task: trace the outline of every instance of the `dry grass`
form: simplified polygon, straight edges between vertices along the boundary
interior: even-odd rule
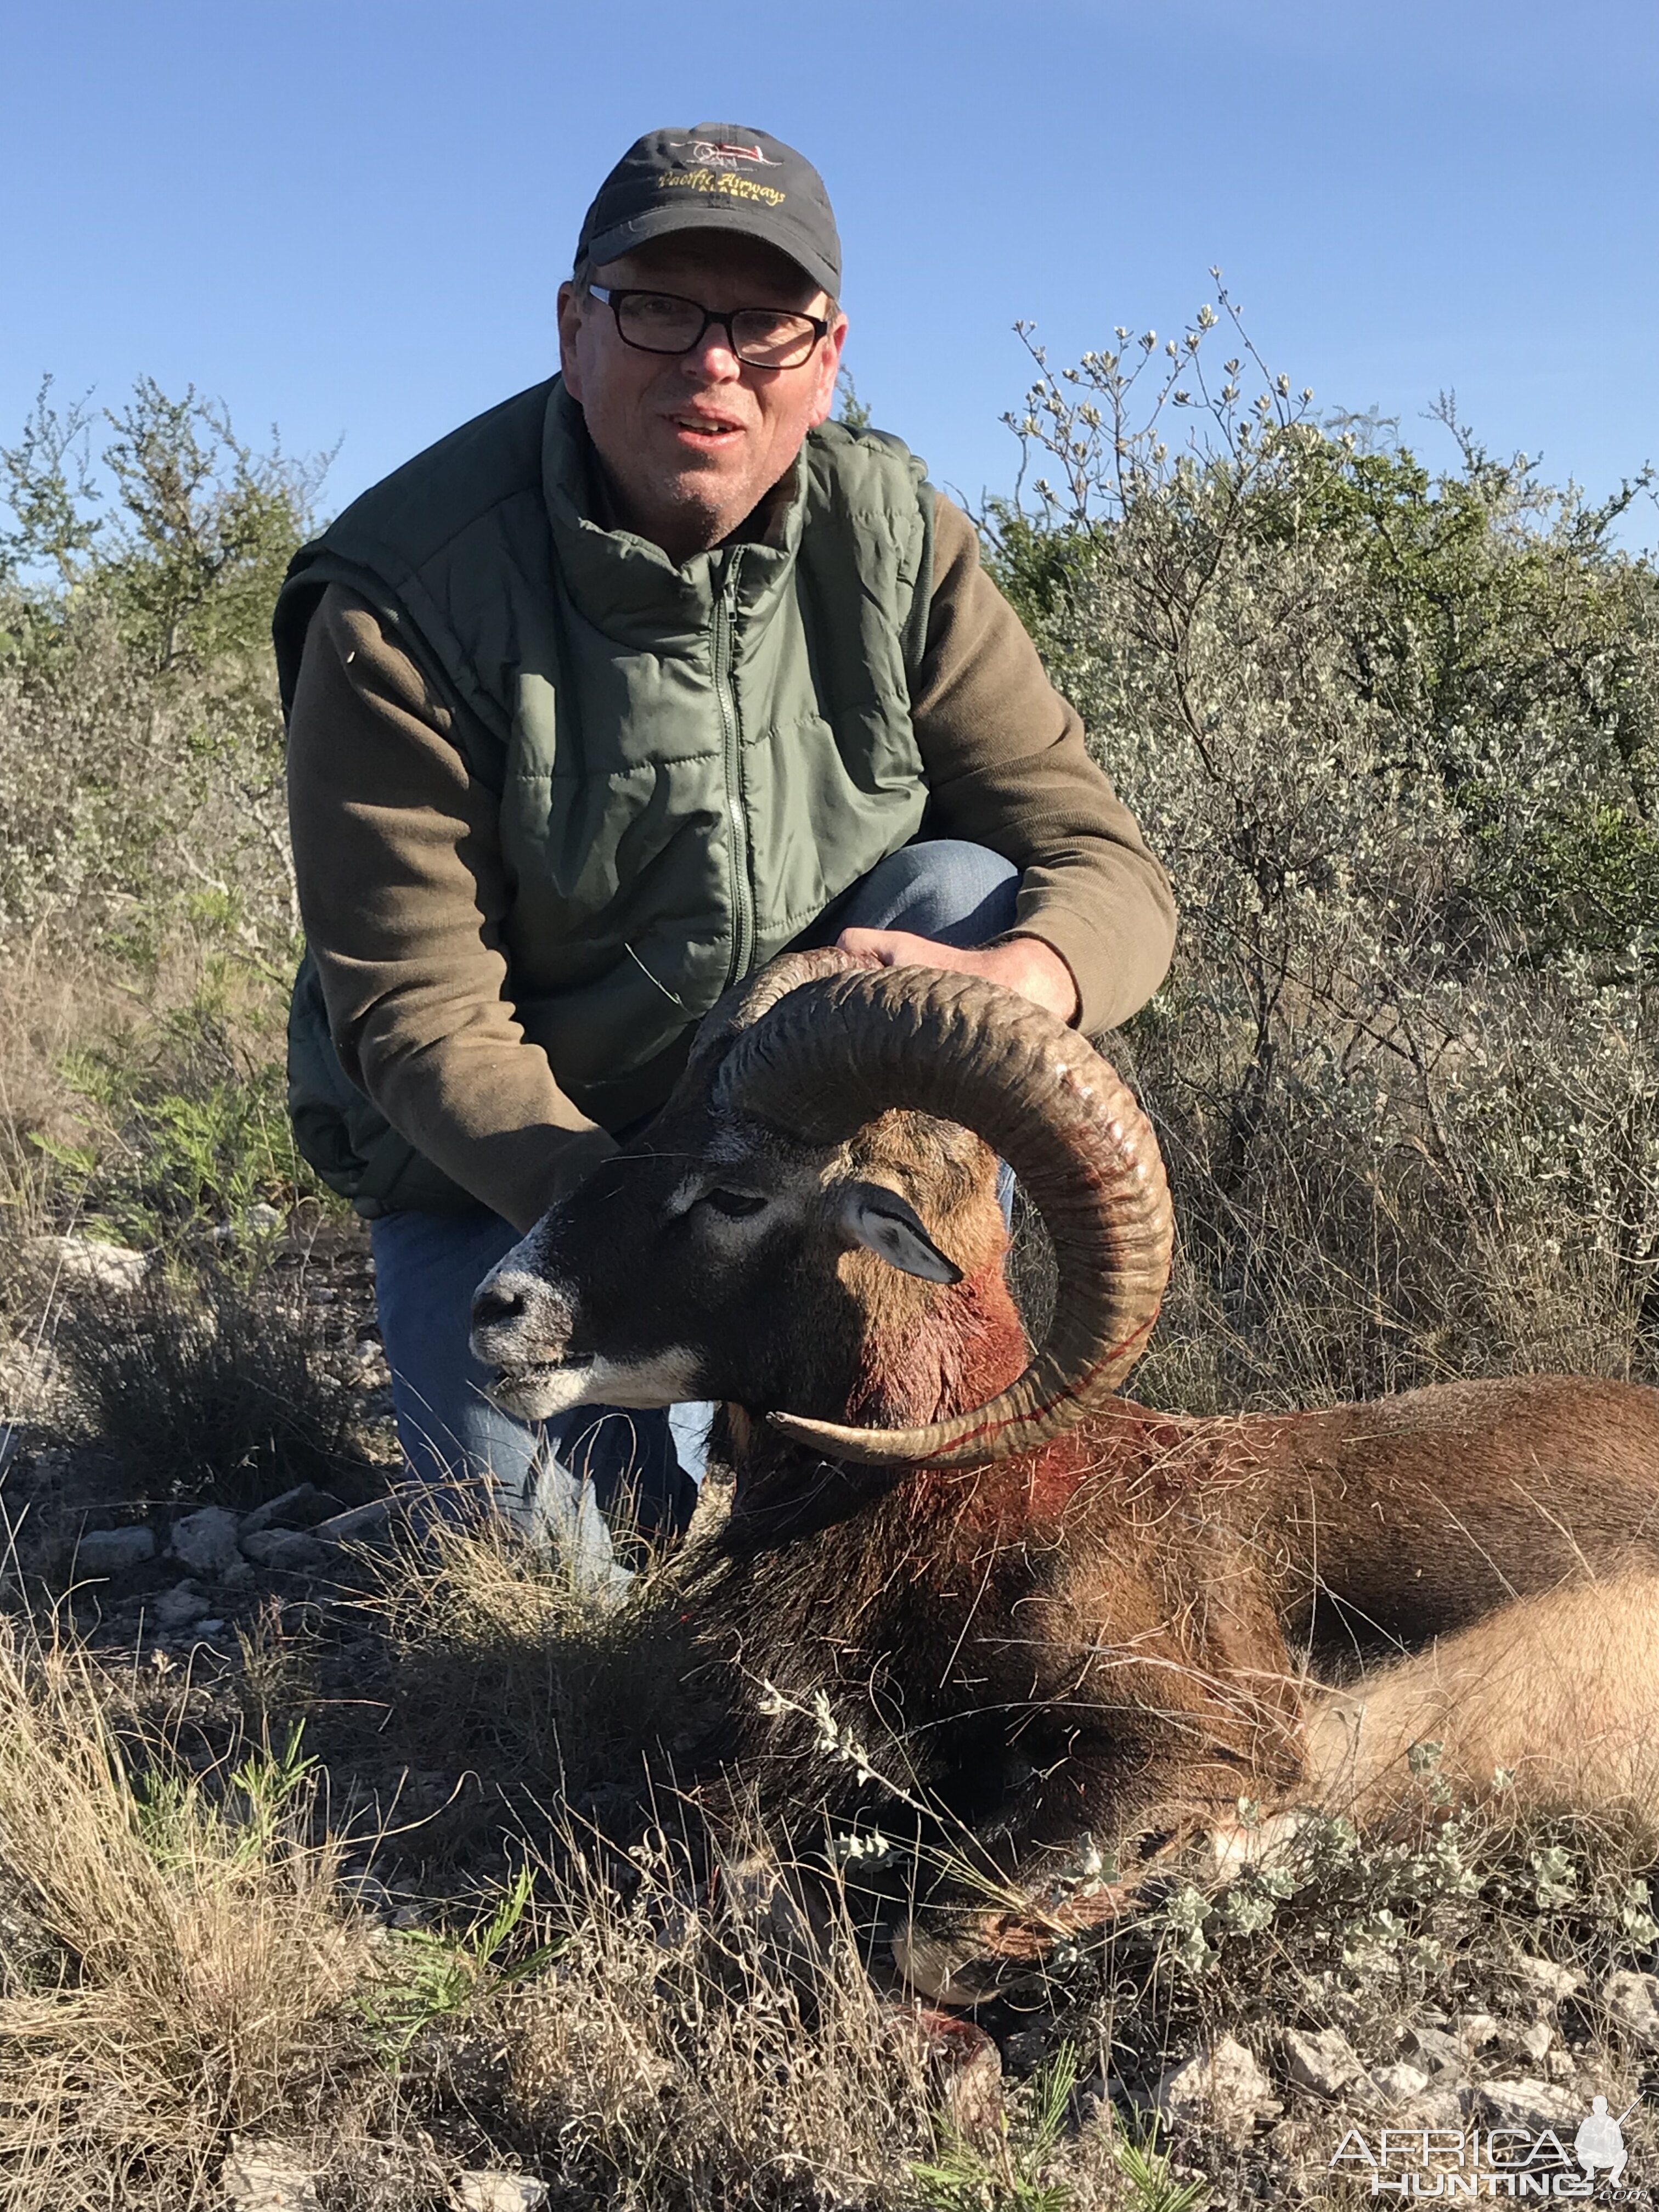
[[[140,1032],[192,1004],[218,952],[188,930],[175,932],[153,957],[135,964],[104,944],[67,945],[41,929],[30,933],[8,933],[0,969],[0,1033],[6,1043],[0,1062],[0,1198],[9,1208],[40,1176],[43,1159],[38,1137],[74,1145],[87,1136],[88,1100],[65,1077],[69,1064],[89,1049],[118,1052]],[[268,1045],[278,995],[245,981],[234,992],[234,1024],[240,1041]]]
[[[313,1838],[306,1773],[265,1753],[196,1772],[167,1740],[118,1727],[116,1692],[71,1645],[9,1634],[0,1649],[0,1854],[31,1943],[9,1945],[0,2016],[0,2160],[16,2212],[66,2212],[71,2206],[204,2203],[228,2130],[307,2123],[321,2112],[358,2056],[350,2001],[373,1967],[369,1932],[338,1888],[339,1844]]]
[[[19,2212],[95,2205],[171,2212],[218,2202],[218,2172],[234,2133],[287,2137],[343,2205],[441,2203],[456,2166],[529,2160],[558,2175],[565,2203],[650,2206],[715,2203],[739,2180],[750,2203],[896,2202],[906,2154],[927,2141],[929,2095],[922,2046],[895,2030],[842,1915],[809,1942],[763,1857],[701,1910],[680,1856],[647,1843],[629,1856],[565,1808],[533,1820],[528,1778],[552,1760],[595,1775],[641,1729],[636,1687],[623,1685],[631,1607],[605,1608],[554,1576],[514,1572],[496,1538],[450,1536],[441,1568],[394,1563],[376,1605],[395,1669],[431,1638],[398,1732],[418,1735],[440,1668],[463,1709],[450,1748],[479,1726],[493,1697],[523,1698],[494,1736],[495,1832],[471,1832],[471,1865],[440,1853],[450,1892],[425,1897],[416,1925],[377,1923],[346,1870],[395,1857],[402,1836],[372,1832],[331,1800],[350,1779],[312,1762],[297,1732],[254,1749],[179,1670],[158,1683],[105,1674],[69,1640],[10,1633],[0,1652],[0,2170]],[[556,1659],[566,1662],[556,1721],[536,1699]],[[283,1699],[267,1652],[262,1688],[268,1717]]]
[[[212,1267],[173,1273],[157,1268],[134,1293],[81,1291],[58,1315],[52,1341],[63,1374],[60,1411],[64,1418],[118,1453],[144,1495],[156,1498],[183,1491],[242,1510],[301,1481],[349,1494],[356,1473],[349,1443],[353,1401],[321,1364],[322,1330],[317,1309],[305,1303],[297,1274],[262,1268],[234,1273]]]
[[[56,1225],[64,1208],[60,1179],[38,1138],[72,1143],[79,1133],[76,1100],[63,1076],[66,1056],[94,1035],[109,1034],[131,1016],[131,1006],[109,963],[49,948],[33,937],[8,942],[0,969],[0,1035],[6,1042],[0,1060],[0,1320],[20,1335],[37,1316],[22,1257],[27,1241]]]
[[[0,1065],[0,1133],[8,1197],[30,1164],[27,1139],[36,1130],[68,1139],[75,1133],[72,1104],[61,1073],[64,1057],[94,1035],[113,1031],[133,1018],[133,1003],[108,963],[47,945],[37,935],[8,941],[6,962],[0,969],[0,1031],[7,1039],[3,1065]]]
[[[1270,2057],[1280,2027],[1340,2026],[1370,2065],[1398,2057],[1401,2030],[1430,2013],[1516,2014],[1516,1952],[1541,1952],[1586,1972],[1585,1996],[1565,2023],[1599,2087],[1635,2094],[1635,2063],[1594,1996],[1611,1968],[1651,1962],[1654,1829],[1636,1816],[1541,1818],[1498,1801],[1452,1814],[1432,1770],[1418,1778],[1414,1804],[1368,1839],[1322,1814],[1222,1872],[1200,1852],[1168,1866],[1134,1917],[1042,1966],[981,2014],[1034,2080],[1010,2087],[1008,2124],[952,2136],[921,2041],[894,2008],[885,1955],[871,1956],[860,1902],[824,1881],[805,1891],[763,1836],[726,1842],[712,1883],[687,1810],[668,1791],[639,1808],[641,1753],[685,1719],[660,1623],[673,1578],[659,1568],[617,1602],[600,1599],[488,1528],[393,1556],[359,1607],[337,1609],[332,1635],[375,1658],[359,1702],[325,1689],[326,1638],[254,1639],[224,1681],[104,1672],[67,1639],[12,1635],[0,1654],[0,2164],[18,2207],[208,2208],[234,2132],[289,2140],[330,2212],[443,2206],[460,2168],[520,2166],[547,2178],[559,2206],[946,2208],[1167,2208],[1177,2176],[1131,2179],[1124,2131],[1098,2100],[1105,2075],[1140,2093],[1207,2034],[1238,2034]],[[1303,2106],[1250,2149],[1188,2135],[1183,2153],[1238,2203],[1285,2202],[1297,2160],[1316,2166],[1332,2116]],[[464,1818],[399,1803],[398,1776],[410,1759],[467,1790]],[[1052,2141],[1036,2124],[1057,2064],[1079,2074]]]
[[[666,1562],[654,1562],[621,1593],[601,1592],[526,1541],[497,1516],[480,1517],[402,1536],[392,1554],[365,1562],[368,1583],[355,1618],[368,1640],[356,1647],[373,1671],[372,1746],[351,1741],[346,1753],[361,1771],[365,1750],[381,1771],[422,1774],[443,1802],[441,1814],[417,1820],[398,1849],[424,1884],[464,1883],[483,1866],[499,1872],[504,1852],[542,1854],[552,1828],[570,1818],[626,1845],[635,1838],[647,1753],[666,1755],[687,1722]],[[270,1695],[288,1696],[279,1667]],[[402,1819],[388,1801],[386,1818]]]
[[[519,2005],[506,2055],[509,2100],[544,2144],[557,2141],[562,2181],[586,2187],[593,2202],[643,2207],[715,2204],[742,2191],[745,2201],[775,2204],[891,2201],[902,2191],[907,2162],[927,2140],[931,2095],[920,2043],[905,2036],[869,1978],[844,1910],[811,1936],[775,1865],[763,1852],[750,1860],[746,1881],[731,1876],[700,1909],[689,1896],[675,1857],[639,1848],[640,1882],[625,1903],[585,1853],[567,1847],[553,1880],[556,1919],[567,1933],[560,1976],[544,1978]]]

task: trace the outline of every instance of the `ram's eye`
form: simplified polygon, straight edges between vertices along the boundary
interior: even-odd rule
[[[763,1195],[722,1188],[716,1188],[705,1194],[704,1203],[728,1218],[744,1218],[761,1211],[768,1202]]]

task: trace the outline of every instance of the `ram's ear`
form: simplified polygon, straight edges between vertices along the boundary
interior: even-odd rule
[[[914,1207],[895,1191],[872,1182],[850,1179],[840,1186],[836,1201],[841,1224],[848,1239],[869,1249],[900,1271],[934,1282],[954,1284],[962,1279],[963,1271],[938,1248]]]

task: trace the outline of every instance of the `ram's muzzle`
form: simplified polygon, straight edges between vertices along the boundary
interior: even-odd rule
[[[573,1354],[571,1347],[575,1320],[575,1304],[565,1290],[532,1264],[527,1237],[508,1253],[479,1286],[472,1303],[471,1351],[477,1360],[496,1372],[489,1395],[502,1410],[525,1421],[547,1420],[589,1398],[594,1363],[591,1356]]]

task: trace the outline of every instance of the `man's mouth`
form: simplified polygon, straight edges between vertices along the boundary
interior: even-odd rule
[[[678,414],[669,418],[676,430],[682,435],[709,446],[731,441],[742,434],[742,424],[723,418],[715,418],[688,414]]]

